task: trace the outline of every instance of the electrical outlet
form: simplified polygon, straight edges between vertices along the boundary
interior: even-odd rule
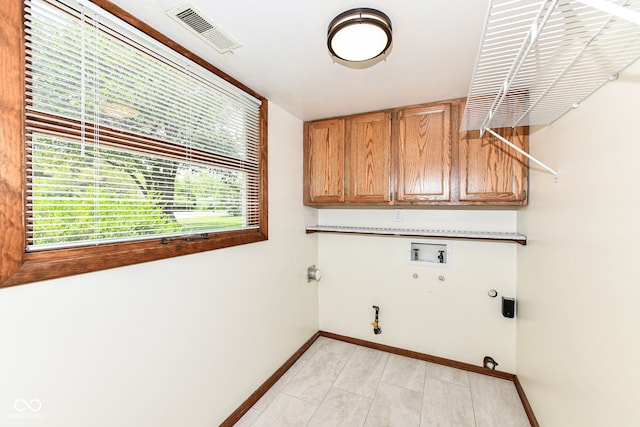
[[[396,222],[401,222],[402,220],[402,210],[400,209],[394,209],[393,212],[393,221]]]

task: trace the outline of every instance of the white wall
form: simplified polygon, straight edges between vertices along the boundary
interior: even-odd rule
[[[0,426],[118,427],[217,426],[311,336],[318,330],[317,288],[306,282],[306,267],[317,260],[316,238],[305,234],[303,226],[315,222],[316,210],[302,207],[302,169],[291,165],[302,165],[302,122],[270,103],[269,118],[269,241],[0,290]],[[15,410],[16,399],[39,400],[43,406],[36,412]]]
[[[489,355],[498,361],[500,370],[515,372],[515,342],[516,320],[503,318],[500,307],[501,296],[516,296],[516,243],[449,240],[432,240],[450,243],[451,267],[410,265],[408,261],[409,249],[407,238],[319,234],[319,266],[323,276],[318,285],[320,294],[320,329],[332,332],[474,364],[480,366],[484,356]],[[393,210],[350,210],[329,209],[320,211],[319,220],[322,225],[370,226],[516,232],[516,212],[504,210],[402,210],[403,222],[393,222]],[[371,324],[374,314],[373,305],[379,305],[382,334],[375,336]],[[497,289],[499,296],[492,299],[487,294],[489,289]]]
[[[529,237],[529,245],[518,250],[518,293],[520,308],[517,333],[517,372],[540,423],[545,427],[566,426],[640,426],[640,309],[640,286],[638,263],[640,236],[640,138],[637,125],[640,114],[640,62],[590,97],[587,101],[554,124],[532,133],[530,146],[533,154],[560,171],[557,185],[549,174],[532,169],[530,185],[530,205],[518,213],[518,228]]]

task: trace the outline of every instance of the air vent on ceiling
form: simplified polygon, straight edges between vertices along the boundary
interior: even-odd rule
[[[219,26],[215,24],[200,11],[188,3],[184,4],[166,12],[168,16],[172,18],[195,34],[207,43],[214,47],[219,53],[225,53],[240,47],[242,45],[223,31]]]

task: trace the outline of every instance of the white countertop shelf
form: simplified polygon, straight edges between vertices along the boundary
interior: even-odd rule
[[[364,227],[325,225],[306,226],[306,234],[321,232],[326,233],[356,234],[363,235],[391,236],[400,237],[413,237],[436,238],[475,240],[507,242],[513,242],[526,246],[527,236],[518,233],[475,231],[447,230],[400,228]]]

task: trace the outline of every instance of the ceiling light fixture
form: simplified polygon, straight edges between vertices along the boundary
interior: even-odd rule
[[[389,48],[392,41],[392,28],[390,19],[387,15],[375,9],[367,8],[355,8],[342,13],[332,20],[328,27],[327,43],[330,53],[334,56],[345,61],[354,62],[368,61],[384,54]]]

